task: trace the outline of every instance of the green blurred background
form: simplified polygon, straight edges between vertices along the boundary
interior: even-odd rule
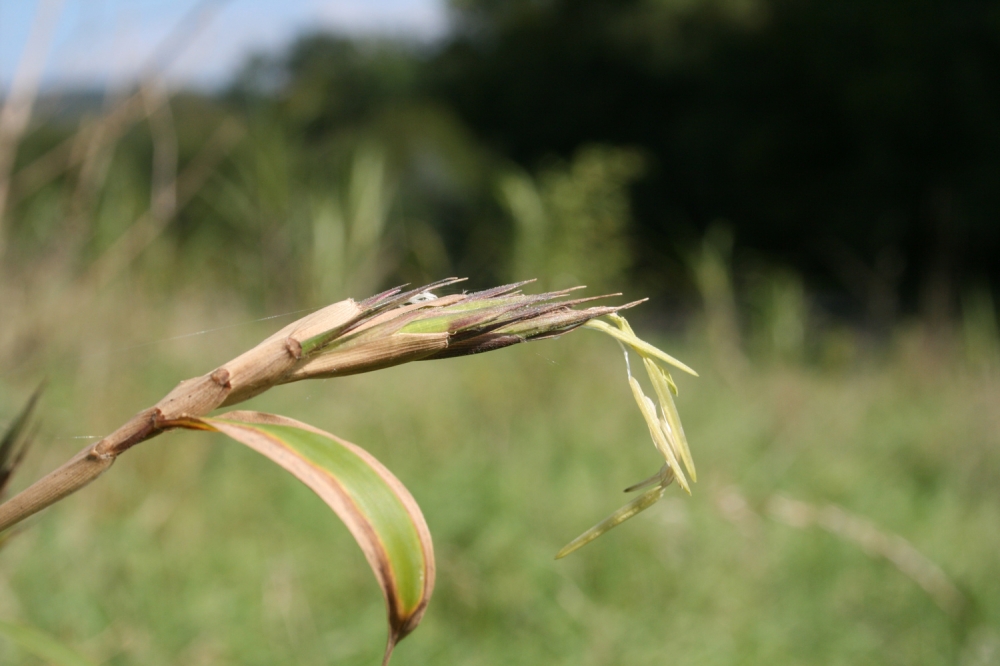
[[[435,539],[439,583],[423,625],[396,650],[399,664],[989,664],[1000,663],[1000,339],[994,295],[1000,283],[1000,10],[986,2],[791,2],[784,0],[452,0],[447,31],[434,39],[313,33],[249,59],[226,83],[210,90],[170,87],[152,65],[137,85],[111,91],[43,87],[22,132],[0,124],[0,427],[11,420],[40,380],[47,379],[39,438],[13,483],[17,491],[187,378],[223,363],[310,309],[391,286],[462,274],[474,288],[536,276],[538,289],[579,285],[651,300],[629,315],[639,333],[699,370],[701,378],[679,377],[679,407],[700,473],[692,498],[673,488],[659,505],[564,560],[552,561],[559,547],[624,502],[620,490],[657,469],[657,457],[629,390],[619,347],[587,331],[471,358],[408,365],[362,376],[286,386],[254,399],[248,407],[299,418],[362,445],[394,471],[420,502]],[[172,432],[125,455],[107,476],[43,514],[0,551],[0,619],[36,626],[100,664],[374,664],[380,658],[385,629],[382,596],[356,544],[320,501],[282,470],[219,436]],[[0,636],[2,664],[42,664]]]

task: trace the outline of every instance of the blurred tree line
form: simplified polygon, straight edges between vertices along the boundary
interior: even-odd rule
[[[1000,5],[976,0],[890,0],[880,3],[785,0],[567,0],[498,2],[469,0],[458,3],[457,33],[430,66],[434,87],[480,135],[524,165],[550,154],[569,155],[583,143],[596,141],[640,147],[649,160],[649,170],[634,190],[637,245],[643,269],[655,272],[671,260],[678,243],[701,236],[714,220],[725,219],[736,229],[736,246],[798,269],[817,290],[848,296],[875,317],[893,316],[896,305],[886,292],[900,295],[907,310],[921,307],[931,316],[949,313],[961,283],[1000,276],[1000,186]]]
[[[1000,233],[1000,5],[978,0],[887,0],[882,3],[757,0],[452,0],[452,31],[436,44],[318,34],[303,36],[284,53],[252,57],[225,92],[215,97],[184,93],[171,102],[181,166],[193,160],[217,119],[237,117],[247,135],[166,231],[184,256],[200,256],[224,280],[275,294],[325,298],[374,289],[388,280],[421,280],[450,273],[471,275],[479,283],[539,274],[548,287],[579,281],[611,289],[628,277],[676,304],[693,301],[701,279],[691,265],[713,228],[732,236],[725,255],[737,283],[772,268],[791,269],[826,310],[878,326],[905,312],[950,319],[967,285],[999,285]],[[153,141],[138,127],[113,148],[122,179],[114,187],[132,192],[112,204],[138,215]],[[18,159],[26,165],[58,141],[59,129],[34,132]],[[21,243],[53,225],[53,212],[21,216]],[[118,230],[106,210],[88,241],[95,256]],[[52,208],[37,197],[21,200],[20,207]]]

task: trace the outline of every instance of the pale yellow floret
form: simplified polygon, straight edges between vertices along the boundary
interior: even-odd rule
[[[637,380],[630,376],[629,381],[635,399],[646,422],[655,445],[673,469],[679,485],[689,494],[691,493],[690,487],[684,474],[680,467],[678,459],[662,427],[657,415],[655,406],[651,399],[644,394]]]
[[[675,448],[692,480],[697,482],[697,475],[689,447],[671,391],[666,372],[651,359],[645,356],[644,364],[658,398],[662,417],[665,421],[666,429],[671,441],[675,444]]]
[[[684,469],[690,474],[692,481],[698,480],[690,450],[673,397],[677,392],[677,387],[668,371],[660,366],[657,361],[668,363],[697,377],[695,371],[654,346],[638,338],[624,317],[612,313],[609,317],[617,327],[592,319],[585,326],[609,335],[622,344],[625,355],[628,379],[633,396],[648,427],[653,443],[666,462],[661,470],[649,478],[630,487],[627,491],[637,490],[651,483],[655,485],[565,546],[557,555],[557,559],[569,554],[654,504],[663,496],[668,485],[676,478],[679,485],[690,495],[691,491]],[[658,399],[659,407],[644,393],[640,384],[632,375],[627,347],[639,354]]]

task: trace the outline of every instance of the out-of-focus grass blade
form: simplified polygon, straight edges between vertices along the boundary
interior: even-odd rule
[[[388,661],[395,644],[413,630],[419,623],[433,590],[435,567],[430,533],[416,502],[398,479],[370,454],[359,447],[306,424],[280,416],[251,411],[234,411],[215,418],[188,418],[170,421],[169,425],[221,432],[264,455],[293,474],[321,497],[345,523],[362,549],[382,589],[387,604],[390,629],[384,664]]]
[[[13,473],[25,455],[33,434],[29,427],[32,415],[43,390],[43,386],[39,386],[0,438],[0,500]]]
[[[97,666],[93,662],[78,653],[42,631],[28,626],[0,621],[0,635],[4,636],[17,645],[23,650],[53,666]]]
[[[14,473],[24,457],[34,437],[36,429],[31,426],[31,418],[45,385],[40,385],[32,395],[19,413],[0,437],[0,502],[5,499],[7,487]],[[12,528],[0,532],[0,548],[4,547],[11,537],[17,533],[17,528]]]

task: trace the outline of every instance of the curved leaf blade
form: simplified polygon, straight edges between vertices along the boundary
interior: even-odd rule
[[[416,628],[420,621],[433,590],[435,575],[433,549],[429,530],[416,502],[400,481],[368,452],[329,433],[292,419],[260,412],[236,411],[213,418],[184,417],[164,425],[220,432],[260,453],[290,472],[311,489],[341,518],[361,548],[378,581],[387,604],[389,632],[384,664],[388,660],[396,643]]]

